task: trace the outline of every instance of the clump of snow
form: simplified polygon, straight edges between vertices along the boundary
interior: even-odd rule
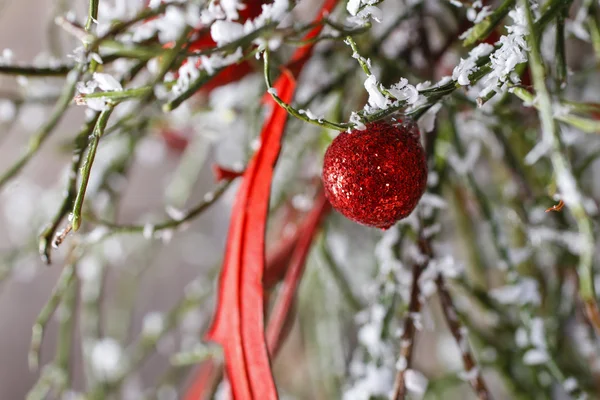
[[[536,317],[531,320],[530,325],[530,336],[531,344],[537,348],[541,348],[543,349],[547,348],[546,336],[545,332],[544,323],[543,319],[539,318],[540,317]]]
[[[438,195],[430,193],[425,193],[422,197],[420,201],[419,205],[429,207],[435,209],[446,209],[448,204],[444,198]]]
[[[386,108],[389,102],[389,100],[386,96],[382,94],[380,85],[377,81],[375,75],[369,75],[365,81],[364,86],[367,91],[369,95],[368,102],[370,106],[382,109]]]
[[[573,377],[568,377],[563,383],[563,387],[567,393],[571,393],[575,391],[578,387],[578,383],[576,379]]]
[[[173,86],[172,91],[174,94],[178,94],[182,93],[187,90],[191,82],[197,79],[200,75],[200,71],[197,65],[199,61],[199,57],[188,57],[185,63],[184,62],[178,70],[178,75],[176,84]]]
[[[236,20],[240,17],[238,11],[247,8],[243,1],[237,0],[220,0],[219,3],[223,10],[225,15],[225,19],[231,21]]]
[[[348,19],[349,23],[356,26],[364,26],[372,19],[378,23],[382,23],[384,14],[381,9],[373,5],[371,5],[371,1],[359,1],[360,4],[357,5],[355,0],[353,0],[348,3],[347,9],[351,15]]]
[[[534,348],[529,350],[524,354],[523,359],[525,365],[531,365],[531,366],[544,364],[549,360],[549,356],[546,350],[542,349]]]
[[[375,255],[379,263],[382,275],[391,272],[395,272],[404,268],[402,263],[395,255],[395,248],[400,238],[398,229],[388,229],[383,234],[380,240],[375,247]]]
[[[215,2],[209,2],[207,7],[202,10],[200,16],[200,21],[203,25],[207,26],[217,20],[225,19],[227,17],[221,5]]]
[[[361,377],[355,381],[350,389],[346,390],[343,396],[343,400],[368,400],[375,396],[383,396],[387,397],[390,393],[392,389],[394,377],[392,372],[390,369],[383,367],[378,367],[372,364],[367,364],[365,370]]]
[[[361,0],[349,0],[347,4],[347,10],[352,16],[356,16],[358,12],[361,5]]]
[[[471,141],[468,146],[466,153],[464,157],[460,158],[456,151],[452,150],[448,155],[448,162],[458,175],[464,176],[465,175],[472,172],[478,159],[481,152],[481,141]]]
[[[362,121],[358,113],[354,112],[352,112],[349,119],[349,122],[354,125],[355,129],[361,130],[365,130],[366,126]],[[350,131],[350,128],[347,130]]]
[[[262,13],[258,17],[251,21],[252,25],[254,29],[258,29],[264,26],[269,22],[276,21],[280,21],[286,16],[289,9],[290,5],[288,0],[276,0],[272,3],[268,4],[262,4]],[[248,24],[249,20],[245,23]]]
[[[235,22],[223,20],[219,20],[214,22],[211,26],[210,31],[212,39],[216,42],[217,46],[222,46],[232,42],[244,36],[244,27],[242,24]]]
[[[157,337],[163,332],[165,325],[165,319],[163,314],[159,312],[150,312],[144,316],[142,330],[142,335],[149,337]]]
[[[235,63],[241,59],[243,55],[241,47],[238,47],[235,52],[228,55],[223,55],[216,53],[212,54],[208,56],[201,56],[200,58],[203,69],[205,69],[209,75],[213,75],[218,69],[231,65]]]
[[[14,58],[14,54],[12,50],[7,48],[5,48],[0,55],[0,65],[5,65],[10,64],[12,63]]]
[[[475,381],[479,375],[479,370],[477,367],[473,367],[471,370],[467,371],[462,371],[458,373],[459,378],[465,381],[470,382]]]
[[[97,283],[100,276],[102,266],[100,261],[97,257],[91,256],[86,256],[79,261],[77,265],[77,274],[79,278],[82,282],[89,283]]]
[[[97,82],[99,90],[108,91],[122,91],[123,89],[121,84],[111,75],[106,73],[102,73],[94,72],[93,75],[93,81]]]
[[[534,246],[540,246],[546,243],[555,243],[563,246],[568,249],[572,253],[576,255],[581,253],[584,241],[580,232],[576,232],[563,230],[563,231],[558,230],[544,226],[533,226],[529,228],[528,233],[529,239]]]
[[[495,300],[503,304],[529,305],[538,305],[540,302],[540,295],[537,281],[531,278],[524,277],[513,284],[493,289],[490,294]]]
[[[370,321],[361,327],[358,333],[359,342],[367,349],[372,356],[377,357],[381,356],[384,349],[384,345],[381,339],[382,326],[385,315],[385,308],[380,304],[374,304],[369,311],[369,317]]]
[[[428,384],[428,379],[420,372],[413,369],[409,369],[405,371],[405,381],[406,387],[409,391],[414,393],[420,395],[424,394],[427,388]]]
[[[160,17],[149,22],[155,28],[161,43],[166,43],[174,41],[182,34],[187,24],[185,11],[177,7],[168,7],[164,14]]]
[[[437,113],[441,109],[442,105],[441,103],[438,103],[428,109],[418,121],[419,128],[421,132],[427,133],[433,131],[435,125],[435,121]]]
[[[489,55],[494,50],[494,46],[487,43],[481,43],[470,51],[469,56],[465,59],[461,59],[458,65],[454,69],[452,75],[452,79],[456,80],[461,85],[465,86],[470,84],[470,75],[478,70],[479,68],[476,64],[479,58]]]
[[[324,116],[322,115],[318,115],[314,114],[311,110],[307,109],[302,109],[298,110],[299,113],[305,115],[310,119],[315,121],[322,122],[324,118]]]
[[[124,371],[126,364],[121,346],[115,339],[109,338],[104,338],[94,343],[92,348],[90,357],[92,368],[97,379],[106,382],[110,382],[118,379]]]
[[[416,87],[408,83],[408,79],[402,78],[399,82],[393,85],[388,89],[391,95],[395,97],[398,101],[405,101],[409,105],[415,104],[419,98],[419,93]]]
[[[488,16],[492,14],[491,7],[489,6],[484,6],[478,11],[474,8],[470,8],[467,12],[467,18],[475,24],[476,24],[482,21]]]
[[[297,210],[306,212],[311,210],[312,206],[313,206],[314,202],[312,197],[306,194],[297,194],[292,197],[292,206]]]
[[[142,234],[145,239],[149,240],[153,238],[155,227],[154,225],[150,223],[146,223],[143,228],[143,232]]]
[[[15,118],[17,110],[15,103],[7,99],[0,99],[0,123],[12,121]]]
[[[509,12],[509,17],[513,19],[514,24],[506,27],[509,34],[501,36],[498,43],[501,47],[494,52],[490,57],[492,70],[482,81],[484,88],[479,95],[483,97],[505,84],[517,65],[527,62],[527,56],[528,46],[526,38],[528,34],[527,22],[524,8],[520,6]]]

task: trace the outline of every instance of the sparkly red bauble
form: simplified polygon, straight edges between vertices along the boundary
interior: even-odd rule
[[[333,141],[325,153],[322,177],[326,195],[333,207],[348,218],[362,224],[383,229],[387,229],[401,219],[405,218],[413,211],[426,188],[427,178],[427,166],[425,154],[420,142],[417,128],[405,125],[394,125],[383,122],[369,123],[364,130],[354,130],[350,132],[341,132]]]

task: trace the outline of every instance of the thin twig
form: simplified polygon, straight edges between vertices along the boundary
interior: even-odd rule
[[[67,75],[69,71],[73,70],[74,65],[68,64],[64,64],[52,67],[51,66],[45,67],[39,67],[27,65],[10,65],[0,64],[0,74],[25,76],[42,77],[50,77],[54,76],[59,77]]]
[[[418,263],[413,266],[410,299],[404,322],[400,344],[399,364],[401,365],[396,374],[391,400],[405,400],[407,393],[405,378],[405,374],[412,364],[413,351],[416,331],[415,316],[421,311],[421,301],[419,279],[428,264],[430,251],[428,243],[423,239],[418,243],[422,253],[427,256],[427,260],[422,263]]]
[[[493,12],[471,28],[468,35],[463,42],[463,46],[470,46],[487,37],[497,26],[504,18],[514,6],[517,0],[504,0]]]
[[[94,128],[92,134],[88,148],[87,155],[81,169],[81,173],[80,184],[74,202],[72,212],[70,216],[71,225],[73,231],[77,231],[79,229],[81,222],[81,213],[89,179],[99,143],[100,139],[103,135],[111,114],[114,108],[110,105],[109,108],[101,112]]]
[[[81,167],[83,153],[88,144],[89,136],[97,122],[99,114],[97,112],[94,117],[84,125],[84,127],[74,140],[75,145],[68,177],[67,188],[61,205],[50,222],[48,223],[39,236],[39,253],[43,261],[47,264],[51,264],[51,247],[58,247],[62,242],[70,230],[67,228],[55,238],[56,232],[61,223],[73,206],[77,190],[77,181],[79,168]]]
[[[157,223],[149,223],[141,225],[134,224],[128,225],[118,224],[91,216],[87,216],[91,221],[99,225],[105,226],[111,229],[111,234],[128,233],[142,233],[150,237],[155,233],[165,230],[174,229],[189,222],[199,215],[213,204],[218,201],[233,181],[226,181],[219,184],[216,189],[205,194],[203,200],[198,204],[183,214],[181,218],[175,219],[170,219]]]
[[[354,292],[348,281],[348,279],[340,269],[333,257],[326,242],[326,235],[324,234],[320,241],[320,246],[319,246],[323,260],[323,264],[332,276],[334,281],[339,289],[347,305],[353,312],[357,312],[364,307],[357,295]]]
[[[480,400],[487,400],[491,399],[491,395],[484,381],[480,370],[477,365],[476,361],[469,348],[467,333],[458,318],[458,315],[450,294],[446,286],[444,277],[440,274],[437,275],[436,282],[443,313],[450,330],[458,345],[462,356],[465,370],[465,376]]]
[[[92,24],[96,23],[98,18],[98,16],[99,0],[89,0],[88,17],[86,21],[85,30],[89,32],[92,30]]]
[[[39,367],[40,354],[40,350],[46,326],[60,303],[75,280],[75,262],[79,256],[75,253],[78,251],[74,248],[70,252],[68,264],[63,269],[52,292],[51,296],[39,314],[32,329],[32,335],[28,358],[29,366],[31,370],[35,370]]]

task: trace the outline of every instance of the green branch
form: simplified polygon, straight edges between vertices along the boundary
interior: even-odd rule
[[[600,313],[598,309],[594,284],[593,262],[595,245],[591,222],[586,212],[575,183],[575,179],[566,158],[562,153],[559,138],[559,131],[554,119],[551,96],[546,86],[545,77],[545,68],[541,54],[539,37],[535,29],[530,5],[528,0],[521,0],[526,10],[527,20],[530,31],[529,39],[530,51],[530,69],[537,96],[538,109],[542,127],[542,137],[551,147],[550,159],[556,176],[557,185],[561,192],[563,199],[576,221],[581,237],[579,244],[580,246],[579,262],[577,270],[579,277],[579,293],[586,306],[587,315],[590,321],[595,328],[597,333],[600,333]]]
[[[73,232],[79,229],[81,222],[81,213],[84,199],[88,184],[92,166],[95,158],[100,138],[102,137],[111,114],[114,109],[112,105],[109,108],[101,112],[98,119],[91,136],[86,158],[81,169],[81,178],[80,185],[75,198],[72,212],[70,216],[70,220]]]
[[[74,66],[70,64],[64,64],[52,67],[39,67],[24,65],[8,65],[0,64],[0,74],[40,77],[64,76],[68,74],[68,72],[72,70]]]

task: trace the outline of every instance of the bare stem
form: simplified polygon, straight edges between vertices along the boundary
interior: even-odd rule
[[[0,74],[13,75],[27,76],[40,77],[50,77],[55,76],[59,77],[67,75],[69,71],[73,70],[73,65],[69,64],[65,64],[52,67],[40,67],[24,65],[8,65],[0,64]]]
[[[36,319],[32,329],[32,337],[28,356],[29,366],[31,370],[35,370],[39,367],[40,354],[40,350],[46,326],[62,300],[75,280],[75,260],[73,259],[63,269],[48,301],[45,305]],[[77,258],[73,253],[76,250],[72,250],[71,258]]]
[[[231,185],[232,181],[227,181],[218,185],[216,189],[205,194],[203,200],[184,214],[178,219],[171,219],[157,223],[149,223],[141,225],[124,225],[116,224],[112,222],[95,218],[91,216],[89,218],[96,223],[107,227],[111,229],[111,234],[128,233],[142,233],[150,236],[157,232],[170,229],[174,229],[189,222],[199,215],[217,201],[223,195],[227,188]]]
[[[403,361],[398,363],[402,365],[396,374],[391,400],[405,400],[407,393],[405,378],[405,374],[412,364],[413,350],[416,332],[415,315],[421,311],[421,305],[419,279],[429,262],[429,258],[423,263],[413,265],[412,278],[409,306],[404,321],[402,335],[400,341],[400,349],[399,360]],[[424,255],[430,254],[429,246],[424,239],[419,241],[419,246]]]
[[[86,158],[81,169],[81,181],[75,198],[72,212],[70,216],[72,229],[76,232],[79,228],[81,223],[81,213],[89,179],[91,171],[100,139],[103,135],[110,116],[114,108],[111,105],[109,108],[101,112],[94,128],[88,149]]]
[[[465,376],[480,400],[487,400],[491,399],[490,393],[484,381],[480,370],[476,362],[475,358],[472,354],[468,342],[467,331],[462,325],[458,318],[458,314],[454,305],[450,294],[446,286],[444,277],[440,274],[437,275],[436,282],[443,313],[452,335],[455,339],[459,347],[462,356],[465,369]]]
[[[81,167],[83,151],[87,147],[89,136],[97,122],[98,118],[98,113],[84,127],[74,140],[75,144],[68,178],[67,187],[62,203],[52,219],[43,230],[39,237],[39,253],[43,261],[49,265],[51,262],[51,247],[57,247],[68,233],[67,229],[57,237],[55,238],[56,232],[61,223],[73,206],[77,191],[77,181],[79,168]]]

